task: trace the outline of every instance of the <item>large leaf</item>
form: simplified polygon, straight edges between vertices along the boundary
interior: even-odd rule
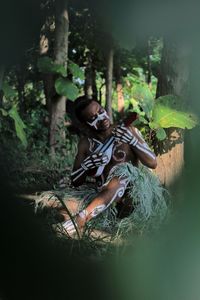
[[[166,96],[164,96],[159,98],[155,101],[155,105],[153,109],[152,118],[153,123],[158,125],[156,126],[164,128],[175,127],[186,129],[184,128],[190,129],[196,126],[198,123],[197,117],[194,114],[185,112],[179,110],[180,104],[180,98],[170,95]]]
[[[39,58],[37,64],[37,66],[40,72],[45,73],[56,73],[65,77],[67,76],[67,72],[66,68],[62,65],[57,64],[53,62],[53,61],[50,57],[44,56],[46,57]]]
[[[137,102],[145,113],[148,118],[151,118],[153,106],[154,106],[154,99],[152,94],[147,84],[141,84],[139,85],[135,85],[131,91],[133,99],[137,101]]]
[[[21,141],[25,148],[26,146],[27,148],[27,142],[26,135],[24,129],[25,127],[26,129],[26,127],[19,115],[17,110],[16,107],[17,106],[13,106],[8,112],[9,116],[14,120],[15,125],[16,133],[18,137]]]
[[[56,91],[59,95],[65,96],[69,99],[71,100],[75,100],[77,98],[79,93],[78,89],[75,84],[74,84],[70,81],[66,79],[60,78],[58,78],[55,83],[55,87]]]
[[[83,70],[76,64],[72,62],[70,62],[68,66],[69,69],[71,73],[75,78],[79,78],[80,80],[84,80],[85,78]]]

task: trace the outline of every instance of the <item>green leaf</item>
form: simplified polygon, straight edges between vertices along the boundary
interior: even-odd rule
[[[152,121],[150,122],[149,123],[149,127],[154,130],[154,129],[158,129],[159,127],[160,126],[156,123]]]
[[[148,118],[151,118],[153,106],[154,106],[154,99],[152,94],[147,84],[141,84],[139,85],[135,85],[131,91],[133,98],[142,109],[145,113]]]
[[[52,73],[56,73],[63,76],[64,77],[68,76],[67,75],[67,71],[64,66],[56,64],[55,63],[52,69]]]
[[[46,56],[45,57],[39,58],[37,62],[37,66],[40,72],[47,73],[51,72],[53,64],[53,62],[51,58]]]
[[[64,77],[68,76],[67,75],[67,71],[66,68],[62,65],[57,64],[53,62],[53,61],[50,57],[46,56],[45,57],[39,58],[37,64],[37,66],[40,72],[45,73],[53,73],[61,75]]]
[[[21,141],[24,147],[27,147],[27,142],[26,135],[24,129],[25,127],[26,129],[26,127],[19,115],[16,107],[17,106],[13,106],[8,112],[9,116],[14,120],[16,132],[17,136]]]
[[[66,79],[60,78],[58,78],[55,83],[55,88],[57,93],[60,95],[66,96],[68,99],[73,100],[74,100],[78,97],[79,91],[75,84],[74,84],[70,81]]]
[[[166,96],[164,96],[157,99],[154,106],[152,116],[152,121],[158,125],[158,127],[166,128],[175,127],[185,129],[185,128],[190,129],[194,127],[198,124],[198,120],[196,116],[194,114],[185,112],[179,110],[180,105],[180,98],[170,95]]]
[[[161,141],[165,139],[167,136],[165,130],[162,128],[158,128],[156,131],[156,135],[157,139]]]
[[[4,81],[2,85],[2,89],[4,94],[6,98],[11,98],[16,97],[18,93],[17,92],[16,90],[11,87],[8,83]]]
[[[0,110],[3,116],[8,116],[8,112],[4,109],[0,108]]]
[[[173,95],[169,94],[169,95],[162,96],[157,98],[155,101],[155,105],[157,104],[161,104],[168,107],[172,108],[176,110],[181,111],[183,110],[183,102],[181,98],[182,97],[180,97]]]
[[[69,69],[71,73],[75,78],[79,78],[80,80],[84,80],[85,78],[83,70],[76,64],[72,62],[70,62],[68,66]]]
[[[148,122],[144,117],[140,116],[139,117],[139,121],[143,124],[148,124]]]

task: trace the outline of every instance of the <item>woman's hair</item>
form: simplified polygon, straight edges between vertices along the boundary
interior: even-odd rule
[[[95,99],[87,99],[86,96],[82,96],[78,98],[77,98],[75,102],[75,110],[74,108],[76,118],[81,122],[84,122],[84,119],[82,115],[83,110],[93,102],[99,102]]]

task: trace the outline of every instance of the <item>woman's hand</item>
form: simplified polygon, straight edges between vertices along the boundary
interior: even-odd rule
[[[131,146],[136,146],[136,145],[138,142],[138,140],[131,131],[127,128],[123,126],[117,126],[112,132],[115,138],[115,140],[119,141],[123,143],[129,144]]]
[[[108,162],[108,156],[102,153],[95,153],[93,154],[88,157],[81,163],[81,167],[85,170],[87,170],[95,168],[105,164]]]

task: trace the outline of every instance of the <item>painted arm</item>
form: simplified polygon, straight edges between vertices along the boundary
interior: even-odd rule
[[[130,128],[132,127],[117,126],[113,131],[114,136],[116,140],[125,143],[129,144],[131,148],[136,154],[139,160],[146,166],[150,168],[155,169],[157,165],[156,157],[147,144],[144,140],[140,132],[134,127]]]
[[[78,145],[78,152],[76,156],[73,169],[71,175],[71,181],[74,186],[79,186],[85,182],[86,177],[92,169],[94,169],[98,167],[107,162],[107,157],[101,153],[94,153],[90,155],[88,155],[89,149],[88,141],[85,139],[81,139]]]

